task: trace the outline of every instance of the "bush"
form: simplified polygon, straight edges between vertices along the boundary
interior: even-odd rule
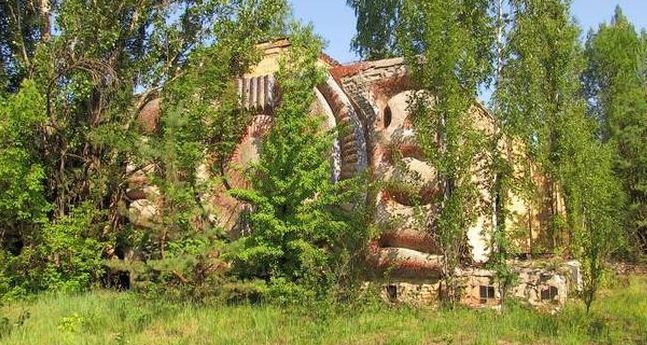
[[[19,255],[12,255],[6,252],[2,252],[4,266],[0,273],[0,295],[4,300],[23,297],[29,293],[45,290],[57,292],[70,292],[79,291],[87,288],[103,274],[103,261],[101,257],[103,244],[97,240],[98,236],[92,232],[96,212],[90,206],[84,205],[57,221],[43,225],[28,242]]]

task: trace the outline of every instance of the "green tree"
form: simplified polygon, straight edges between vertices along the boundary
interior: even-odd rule
[[[405,54],[417,89],[425,90],[429,93],[419,93],[411,100],[412,120],[418,139],[426,158],[438,169],[443,191],[438,197],[439,213],[438,221],[432,223],[443,250],[446,273],[451,276],[466,249],[466,231],[475,221],[479,202],[478,189],[472,178],[477,161],[484,158],[485,136],[474,125],[471,110],[476,98],[478,86],[487,81],[491,70],[491,50],[494,38],[492,20],[488,14],[489,1],[468,1],[430,2],[404,1],[398,35],[400,45]]]
[[[506,45],[508,50],[500,84],[496,95],[505,124],[521,135],[529,156],[535,160],[549,181],[549,203],[547,207],[554,219],[552,247],[569,246],[572,253],[584,264],[584,299],[588,307],[592,302],[601,277],[603,262],[616,247],[620,232],[619,219],[622,213],[622,195],[611,170],[608,147],[598,142],[594,125],[585,113],[585,103],[581,93],[580,77],[584,67],[584,61],[578,37],[579,30],[570,17],[569,2],[560,0],[524,0],[512,2],[514,16]],[[557,205],[562,196],[566,207],[566,219],[558,222],[562,216]]]
[[[451,275],[466,251],[466,231],[474,223],[480,202],[477,187],[472,178],[476,163],[488,156],[485,151],[487,137],[475,127],[470,111],[476,99],[478,87],[486,83],[491,76],[495,34],[495,20],[491,14],[492,2],[487,0],[462,0],[440,2],[426,1],[367,1],[348,1],[356,11],[358,33],[353,43],[354,48],[362,57],[379,58],[402,53],[407,60],[415,87],[428,92],[418,93],[411,100],[410,110],[418,141],[422,147],[426,159],[438,169],[443,190],[436,201],[440,215],[429,230],[437,234],[440,241],[445,259],[445,271]]]
[[[7,293],[22,294],[16,287],[24,288],[22,281],[24,274],[15,264],[26,260],[14,258],[32,244],[31,239],[39,236],[39,228],[48,222],[47,216],[50,206],[45,196],[45,171],[39,160],[35,142],[40,136],[40,130],[46,119],[44,115],[44,99],[32,82],[24,82],[19,92],[4,98],[0,97],[0,191],[0,258],[0,282],[0,299]]]
[[[557,153],[564,138],[558,131],[562,128],[560,122],[576,109],[580,100],[578,79],[581,66],[577,42],[578,28],[570,22],[567,4],[562,1],[539,2],[535,1],[514,1],[512,13],[515,13],[507,40],[506,63],[503,68],[503,75],[495,96],[500,107],[499,113],[507,127],[508,131],[520,136],[526,148],[528,156],[537,162],[541,171],[548,178],[548,203],[535,205],[546,210],[552,217],[552,224],[547,224],[552,228],[551,242],[546,244],[551,249],[564,244],[565,239],[560,236],[564,232],[559,211],[559,191],[558,170],[563,158]]]
[[[20,234],[15,242],[21,245],[26,269],[48,268],[53,256],[43,255],[48,229],[58,232],[65,228],[78,239],[90,238],[107,246],[106,256],[118,240],[133,229],[124,213],[124,196],[130,174],[126,165],[161,155],[143,147],[137,117],[141,109],[168,85],[170,92],[162,93],[169,103],[162,105],[163,137],[150,140],[174,148],[162,163],[161,180],[178,182],[176,189],[167,188],[178,214],[194,213],[199,193],[191,177],[197,151],[217,150],[232,143],[234,113],[228,113],[212,123],[228,119],[231,128],[207,131],[209,117],[217,118],[220,109],[205,107],[222,99],[235,104],[231,95],[225,97],[226,82],[245,72],[257,56],[253,52],[252,45],[281,31],[288,5],[282,0],[242,0],[220,1],[171,0],[162,2],[151,0],[95,1],[69,0],[51,1],[2,1],[0,28],[0,88],[15,95],[3,100],[0,127],[3,136],[0,148],[3,161],[10,159],[18,164],[0,167],[0,183],[18,199],[0,203],[0,226],[5,233]],[[206,91],[181,104],[182,93],[196,91],[201,82]],[[82,208],[102,210],[90,213],[91,220],[84,223],[87,215],[74,211]],[[206,59],[216,48],[228,47],[227,53],[214,54],[214,60]],[[211,84],[198,77],[201,71],[218,81]],[[75,224],[87,224],[88,229],[72,229]],[[90,258],[81,254],[82,246],[77,246],[79,257]],[[35,291],[46,285],[31,284]],[[136,237],[144,238],[150,234],[138,233]],[[72,276],[61,273],[61,280]]]
[[[44,193],[44,183],[45,175],[44,170],[38,159],[38,152],[33,142],[40,134],[41,127],[46,121],[44,114],[44,101],[33,82],[25,82],[19,93],[0,100],[0,163],[0,186],[3,192],[0,198],[0,241],[6,241],[8,237],[15,236],[19,239],[21,230],[30,228],[30,224],[46,221],[46,212],[50,209]]]
[[[623,14],[618,6],[610,24],[601,24],[597,31],[589,34],[586,45],[586,54],[588,65],[584,78],[586,95],[589,101],[589,113],[600,122],[601,138],[615,148],[614,168],[622,182],[629,200],[628,226],[629,236],[637,236],[643,250],[647,250],[647,139],[647,69],[647,44]]]
[[[394,56],[399,53],[399,48],[397,44],[396,35],[400,21],[401,9],[403,2],[402,0],[347,0],[347,5],[354,9],[357,19],[356,30],[356,34],[351,44],[351,48],[361,57],[365,59],[380,59]]]
[[[613,169],[614,151],[611,146],[599,142],[595,135],[598,129],[595,122],[584,115],[584,110],[578,110],[573,117],[563,122],[563,131],[568,137],[559,154],[570,159],[559,168],[567,209],[568,224],[571,235],[570,248],[574,256],[582,263],[583,279],[582,297],[589,311],[594,300],[604,273],[606,261],[625,244],[624,228],[625,198],[621,182],[615,175]]]
[[[233,253],[235,268],[242,278],[261,278],[271,282],[270,286],[288,289],[282,292],[290,294],[298,290],[300,294],[326,294],[334,284],[342,284],[348,276],[346,267],[361,257],[360,249],[366,238],[366,231],[361,222],[361,218],[354,208],[363,206],[361,195],[357,191],[357,181],[352,179],[334,183],[331,177],[331,152],[334,132],[325,131],[323,114],[310,114],[311,104],[316,100],[312,89],[325,80],[323,70],[316,65],[322,48],[321,40],[314,36],[310,29],[297,29],[290,37],[291,47],[281,60],[277,79],[281,94],[271,130],[262,145],[260,161],[254,167],[251,175],[252,187],[248,190],[236,190],[232,192],[235,197],[254,205],[249,217],[250,233],[238,242],[239,250]]]
[[[164,197],[161,222],[156,227],[160,257],[164,256],[166,243],[174,239],[191,238],[198,232],[215,230],[210,222],[208,213],[200,196],[209,194],[213,189],[214,185],[224,178],[224,166],[243,133],[249,115],[240,102],[235,80],[245,73],[261,56],[254,46],[259,42],[281,35],[284,30],[285,17],[288,9],[286,3],[279,1],[267,1],[259,3],[251,2],[238,8],[236,17],[222,19],[214,24],[212,38],[217,43],[197,48],[192,52],[181,74],[174,80],[166,84],[160,94],[162,99],[161,132],[143,145],[150,155],[144,158],[158,165],[154,182],[159,186]],[[211,179],[204,181],[198,175],[200,164],[206,164]]]
[[[56,6],[58,1],[54,0],[27,1],[20,0],[18,1],[3,1],[0,5],[0,92],[15,92],[19,89],[22,79],[33,71],[35,50],[38,43],[42,40],[47,40],[50,30],[50,11],[52,6]]]

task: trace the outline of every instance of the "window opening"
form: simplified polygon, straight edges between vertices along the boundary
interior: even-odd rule
[[[389,299],[391,302],[397,301],[398,295],[397,286],[395,285],[387,285],[386,288],[386,292]]]
[[[384,116],[383,120],[384,128],[385,129],[389,127],[392,121],[392,112],[390,108],[390,107],[387,106],[384,111]]]
[[[485,304],[489,301],[495,298],[495,291],[494,286],[487,286],[481,285],[479,291],[480,289],[480,302],[481,304]]]
[[[558,295],[558,290],[555,286],[550,286],[541,290],[541,300],[544,301],[550,301],[555,300],[555,299]]]

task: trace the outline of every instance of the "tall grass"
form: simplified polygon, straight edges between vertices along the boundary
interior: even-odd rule
[[[647,277],[636,277],[605,290],[590,314],[586,315],[582,303],[572,302],[558,315],[541,314],[513,304],[500,314],[490,310],[471,310],[459,308],[452,310],[415,309],[372,303],[359,308],[350,308],[323,306],[317,311],[301,307],[282,308],[277,306],[230,306],[222,305],[200,306],[145,299],[135,294],[100,291],[74,296],[42,296],[31,302],[17,303],[0,308],[0,317],[7,318],[0,344],[12,345],[85,344],[89,345],[208,344],[647,344]]]

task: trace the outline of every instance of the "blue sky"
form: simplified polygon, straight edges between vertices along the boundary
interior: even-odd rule
[[[349,62],[358,59],[349,49],[350,42],[355,30],[355,19],[353,11],[346,4],[346,0],[291,0],[296,17],[306,22],[312,22],[316,32],[325,38],[328,42],[327,53],[341,62]],[[613,14],[615,6],[618,4],[623,8],[624,12],[637,28],[647,28],[647,0],[573,0],[573,14],[584,29],[584,33],[592,27],[597,27],[599,23],[609,20]]]

